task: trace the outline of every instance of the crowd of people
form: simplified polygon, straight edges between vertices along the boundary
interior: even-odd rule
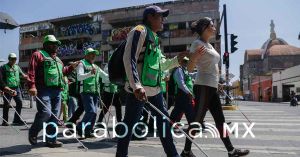
[[[189,53],[184,52],[173,58],[167,59],[161,50],[157,32],[161,31],[165,19],[169,14],[169,10],[154,6],[149,6],[144,11],[142,24],[136,26],[128,33],[122,59],[126,76],[126,83],[122,86],[111,81],[109,73],[118,73],[120,69],[110,69],[109,65],[102,69],[95,64],[95,59],[101,52],[90,47],[84,51],[84,58],[64,65],[57,55],[58,47],[62,43],[51,34],[44,37],[42,49],[32,54],[27,75],[16,65],[16,54],[10,54],[8,63],[1,68],[0,83],[1,90],[5,92],[5,103],[2,117],[4,126],[8,126],[8,106],[12,97],[17,103],[17,110],[19,115],[15,115],[13,123],[21,124],[26,122],[20,119],[22,104],[19,86],[21,77],[25,78],[29,87],[28,93],[36,99],[37,112],[28,133],[29,144],[36,145],[38,142],[38,134],[43,128],[43,123],[53,123],[62,125],[69,128],[68,124],[76,125],[75,131],[70,128],[70,132],[74,131],[83,138],[94,138],[93,129],[104,126],[95,125],[96,122],[101,122],[112,104],[116,107],[117,120],[131,129],[117,128],[117,132],[123,136],[118,138],[116,157],[127,157],[129,144],[133,136],[132,128],[146,115],[150,114],[156,119],[156,123],[152,124],[147,120],[148,125],[156,125],[164,151],[167,157],[196,157],[191,149],[194,142],[193,137],[198,133],[195,129],[194,122],[201,123],[203,128],[205,127],[204,119],[208,110],[213,116],[222,141],[228,152],[228,157],[237,157],[249,154],[249,150],[236,149],[231,142],[228,133],[222,129],[225,121],[218,91],[221,90],[219,84],[219,71],[218,66],[220,55],[209,42],[216,30],[212,19],[206,17],[191,23],[192,32],[198,34],[198,38],[193,42]],[[182,154],[178,154],[171,131],[172,124],[181,120],[183,114],[185,115],[189,124],[187,137]],[[168,88],[166,81],[174,90],[173,94],[168,97],[174,96],[175,106],[170,117],[165,102],[165,93]],[[51,148],[62,147],[63,143],[58,141],[57,136],[46,136],[46,146]],[[46,129],[47,134],[54,135],[56,130],[53,125],[49,125]],[[121,102],[121,89],[125,90],[126,102]],[[98,106],[103,102],[100,114],[97,121]],[[125,115],[122,116],[122,103],[126,104]],[[59,117],[62,113],[64,122],[60,122]],[[198,72],[190,74],[196,68]],[[67,31],[71,34],[78,31]]]

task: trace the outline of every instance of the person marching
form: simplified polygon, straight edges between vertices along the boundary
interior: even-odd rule
[[[80,93],[85,113],[84,118],[83,116],[82,120],[77,126],[78,135],[82,136],[84,138],[88,138],[93,137],[93,129],[95,124],[97,113],[97,105],[99,104],[100,98],[100,77],[103,79],[108,79],[108,74],[106,73],[102,70],[95,64],[94,64],[96,57],[100,54],[98,50],[95,50],[91,48],[89,48],[85,50],[84,55],[85,55],[84,59],[82,59],[77,68],[77,80],[80,81]]]
[[[155,105],[158,109],[168,116],[168,113],[164,105],[163,99],[163,95],[161,91],[161,77],[160,79],[161,72],[178,66],[182,62],[182,58],[187,54],[182,53],[177,57],[171,59],[161,60],[161,53],[157,33],[158,31],[162,30],[164,18],[168,16],[169,10],[164,10],[157,6],[150,6],[145,9],[143,15],[143,25],[139,25],[137,26],[129,32],[123,58],[126,74],[128,81],[126,82],[125,89],[128,93],[124,119],[123,122],[128,128],[126,134],[118,139],[116,157],[124,157],[128,156],[128,148],[132,134],[133,127],[138,121],[141,116],[145,102],[148,101]],[[168,157],[177,157],[179,156],[175,147],[171,133],[170,123],[154,110],[152,110],[153,116],[157,117],[157,127],[164,150]],[[120,130],[120,135],[124,134],[125,130],[123,126]],[[165,123],[165,130],[163,128]]]
[[[10,53],[8,57],[9,62],[1,67],[0,69],[1,75],[2,73],[3,80],[8,88],[15,90],[17,94],[14,96],[9,95],[11,94],[5,93],[4,96],[8,99],[4,99],[3,116],[3,118],[7,121],[8,121],[8,117],[9,109],[10,108],[9,104],[12,98],[15,100],[16,104],[16,109],[17,113],[15,113],[13,123],[17,125],[24,125],[24,123],[17,114],[21,115],[22,105],[23,107],[22,98],[22,94],[20,89],[20,85],[21,77],[22,77],[27,80],[27,76],[16,63],[17,57],[18,56],[14,53]],[[7,123],[3,121],[2,126],[8,126],[8,124]]]
[[[186,57],[185,56],[183,65],[175,69],[173,76],[173,80],[170,81],[175,81],[175,106],[171,113],[171,114],[170,118],[175,122],[179,122],[181,118],[182,113],[185,113],[188,123],[191,123],[194,119],[194,110],[192,102],[193,100],[193,83],[192,79],[187,70],[187,65],[189,60],[190,59]]]
[[[111,105],[114,105],[116,109],[116,116],[117,122],[121,122],[122,120],[122,112],[121,108],[122,108],[119,95],[119,90],[117,85],[110,83],[109,79],[102,79],[102,81],[104,85],[104,90],[102,94],[103,102],[105,106],[103,106],[98,119],[97,123],[101,123],[102,122],[105,115],[108,112]],[[104,70],[107,74],[108,72],[108,64],[104,67]],[[100,125],[99,125],[100,127],[102,126]]]
[[[56,39],[54,35],[46,35],[43,40],[43,49],[33,53],[29,64],[28,75],[28,83],[29,89],[28,93],[32,96],[37,96],[42,102],[38,101],[38,99],[36,104],[38,112],[36,113],[34,121],[29,131],[29,137],[28,137],[30,144],[35,145],[37,144],[37,137],[38,133],[42,130],[44,121],[47,123],[52,122],[57,124],[58,120],[54,117],[56,116],[57,118],[60,111],[61,103],[61,91],[63,87],[63,75],[66,75],[72,71],[78,64],[78,62],[75,62],[71,65],[65,68],[62,62],[57,56],[58,46],[62,43]],[[51,148],[58,147],[62,147],[62,143],[58,141],[56,136],[52,137],[46,137],[46,146]],[[52,135],[56,132],[55,126],[49,125],[46,130],[47,134]],[[54,114],[55,116],[51,115]]]
[[[2,73],[0,73],[0,94],[8,93],[9,94],[12,96],[16,96],[17,92],[16,91],[12,89],[7,86],[5,81],[3,79]]]
[[[218,92],[219,72],[218,64],[220,60],[220,55],[213,47],[209,42],[210,38],[214,36],[216,29],[213,22],[211,18],[204,17],[197,21],[193,22],[191,26],[191,30],[199,35],[199,38],[192,43],[190,50],[191,53],[189,57],[190,60],[188,64],[188,71],[193,72],[195,65],[197,69],[197,73],[193,89],[195,97],[195,107],[196,111],[195,115],[194,122],[202,123],[208,109],[213,117],[217,128],[220,134],[220,137],[224,144],[228,152],[228,157],[235,157],[244,156],[249,154],[249,150],[243,150],[235,148],[232,144],[229,137],[228,133],[224,134],[223,127],[225,120],[224,114],[222,108],[222,106]],[[181,155],[183,157],[195,157],[191,150],[191,143],[187,138],[186,140],[184,150]],[[189,132],[194,126],[189,126]],[[196,132],[192,131],[192,135],[194,136]]]

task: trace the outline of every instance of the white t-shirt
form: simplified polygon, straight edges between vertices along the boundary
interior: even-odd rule
[[[218,88],[219,76],[219,69],[218,64],[220,60],[220,56],[218,52],[214,49],[212,45],[208,43],[206,43],[198,39],[191,44],[190,51],[192,53],[194,53],[196,49],[199,45],[204,45],[207,51],[206,52],[200,59],[196,61],[197,75],[196,73],[195,84],[198,85],[202,85],[209,86],[214,88]]]

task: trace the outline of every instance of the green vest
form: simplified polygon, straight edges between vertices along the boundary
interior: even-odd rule
[[[153,33],[147,26],[147,31],[150,36],[150,38],[154,39],[154,43],[147,42],[149,43],[146,45],[146,49],[144,57],[144,61],[143,66],[141,79],[142,85],[146,86],[155,87],[160,86],[161,82],[161,76],[160,62],[162,54],[161,53],[160,47],[158,41],[159,39],[156,35],[155,37]]]
[[[104,85],[104,89],[106,92],[113,93],[117,93],[118,91],[118,86],[114,84],[110,83],[109,84],[105,83]]]
[[[165,81],[162,79],[166,77],[166,74],[163,72],[161,72],[161,89],[163,93],[166,93],[167,92],[166,85],[167,85],[166,81]]]
[[[181,67],[178,67],[182,69],[184,76],[184,81],[188,89],[193,93],[193,83],[192,78],[189,74],[187,70]],[[175,94],[177,94],[178,90],[178,86],[176,82],[175,83],[176,87],[175,90]]]
[[[11,88],[15,88],[19,86],[20,84],[20,69],[18,65],[13,65],[13,67],[11,67],[7,64],[4,65],[4,66],[6,78],[5,77],[6,83],[6,85]]]
[[[90,64],[87,60],[83,59],[82,61],[81,59],[82,65],[83,63],[85,73],[89,73],[93,68],[93,67],[97,69],[96,72],[96,74],[82,81],[83,91],[82,91],[83,93],[96,94],[100,94],[100,77],[99,70],[98,66],[94,64]]]
[[[42,55],[44,59],[43,63],[44,75],[44,80],[46,87],[62,87],[64,83],[63,82],[63,64],[61,60],[57,57],[54,59],[45,51],[44,50],[40,50],[40,52]]]

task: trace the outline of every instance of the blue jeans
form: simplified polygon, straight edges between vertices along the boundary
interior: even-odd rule
[[[87,135],[91,133],[93,133],[92,132],[95,122],[97,114],[97,107],[100,100],[100,98],[98,94],[93,94],[81,93],[81,96],[84,109],[85,113],[85,114],[81,122],[78,124],[77,128],[80,133],[82,130],[82,126],[85,125],[86,125],[84,132],[83,134]],[[90,122],[90,125],[87,125],[86,124]]]
[[[11,88],[15,90],[16,90],[17,94],[18,95],[14,96],[13,97],[6,93],[5,92],[5,96],[8,100],[9,101],[13,98],[16,103],[16,108],[15,108],[17,112],[17,113],[21,115],[22,103],[22,96],[20,88]],[[3,110],[3,117],[7,122],[8,120],[9,111],[10,105],[8,104],[12,102],[8,102],[7,101],[3,96],[4,103]],[[19,116],[15,113],[13,123],[20,123],[22,122]]]
[[[128,153],[128,148],[130,140],[132,136],[132,129],[134,125],[138,122],[141,116],[145,102],[140,101],[136,99],[136,97],[132,94],[128,94],[127,96],[127,100],[125,112],[125,116],[123,122],[127,125],[128,129],[128,132],[124,138],[119,138],[118,141],[116,157],[127,157]],[[158,134],[160,135],[160,139],[165,152],[167,155],[167,157],[177,157],[178,155],[177,151],[173,142],[173,138],[171,132],[170,123],[165,119],[157,112],[150,107],[149,107],[154,117],[156,117],[157,123]],[[161,93],[159,94],[148,98],[148,100],[167,116],[169,116],[166,108],[163,103],[163,94]],[[118,134],[122,135],[124,132],[124,127],[121,128],[121,133]],[[163,128],[164,126],[165,124],[165,129]]]
[[[68,117],[69,115],[68,119],[69,118],[72,116],[76,109],[78,105],[78,101],[76,97],[70,96],[68,104]]]
[[[43,123],[45,122],[47,123],[52,122],[56,124],[58,120],[50,113],[52,112],[57,118],[60,111],[61,105],[61,89],[47,88],[44,89],[38,89],[38,95],[37,93],[38,98],[42,100],[42,101],[47,107],[47,108],[43,105],[42,105],[40,101],[36,100],[36,104],[38,112],[37,112],[33,123],[29,131],[29,135],[32,136],[37,136],[39,132],[43,129]],[[49,125],[46,129],[47,134],[50,135],[54,135],[56,130],[56,129],[53,125]],[[52,142],[56,141],[56,136],[52,138],[46,138],[47,143],[48,142]],[[50,109],[52,110],[50,112],[49,108]]]

